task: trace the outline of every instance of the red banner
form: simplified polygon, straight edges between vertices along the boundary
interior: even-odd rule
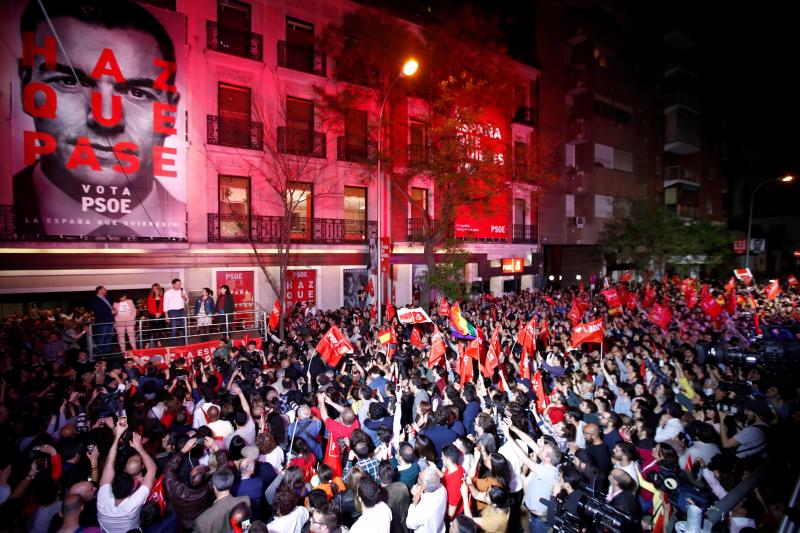
[[[491,377],[496,367],[499,366],[499,356],[501,352],[499,328],[497,325],[490,340],[488,350],[483,365],[481,365],[483,374],[487,377]]]
[[[765,289],[765,295],[767,300],[770,301],[774,299],[781,293],[781,290],[778,279],[774,279]]]
[[[454,227],[454,238],[508,239],[508,224],[507,201],[506,192],[497,194],[484,205],[459,206],[456,211]]]
[[[705,298],[701,298],[700,305],[704,313],[713,319],[714,319],[724,311],[716,299],[711,294],[706,294]]]
[[[146,364],[152,360],[162,368],[165,368],[172,361],[180,357],[185,358],[189,366],[195,358],[200,357],[204,362],[209,363],[212,361],[214,349],[219,346],[219,340],[205,342],[175,347],[163,347],[135,350],[131,350],[132,357],[137,364],[141,366]]]
[[[440,299],[438,310],[438,315],[441,316],[449,316],[450,308],[446,298],[443,295]]]
[[[232,294],[237,314],[237,319],[251,318],[254,311],[255,273],[251,270],[218,270],[216,273],[216,286],[228,285]]]
[[[280,300],[276,299],[273,306],[269,319],[268,327],[271,329],[277,329],[279,325],[281,311]]]
[[[532,388],[536,398],[537,412],[543,413],[548,403],[548,398],[545,392],[542,380],[541,371],[537,370],[532,379]]]
[[[338,327],[334,325],[328,330],[318,344],[316,348],[325,362],[331,366],[336,367],[344,355],[349,353],[353,354],[353,348],[349,341],[344,335]]]
[[[287,309],[291,309],[297,303],[306,303],[311,307],[316,306],[316,270],[312,269],[306,269],[302,270],[290,270],[286,271],[286,305]]]
[[[617,292],[615,288],[608,288],[599,292],[605,298],[609,308],[608,310],[608,314],[613,315],[621,312],[622,308],[622,303]]]
[[[668,306],[659,304],[654,304],[648,316],[648,320],[652,323],[657,325],[664,331],[666,331],[672,319],[672,314],[670,309]]]
[[[441,360],[445,359],[446,349],[441,333],[436,325],[434,325],[434,331],[431,340],[431,348],[428,363],[428,368],[433,368]]]
[[[536,325],[536,317],[533,317],[518,334],[517,342],[522,346],[524,350],[530,353],[535,353],[536,335],[535,331]]]
[[[591,322],[579,324],[573,328],[572,341],[573,347],[576,347],[583,343],[602,343],[604,327],[602,318]]]
[[[575,325],[581,321],[586,308],[585,304],[579,300],[573,298],[572,306],[567,316],[571,322]]]
[[[749,268],[744,268],[740,269],[735,269],[734,274],[737,280],[741,281],[747,285],[751,283],[753,278],[752,273]]]

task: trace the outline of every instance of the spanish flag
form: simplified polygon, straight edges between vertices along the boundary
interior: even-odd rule
[[[378,336],[379,341],[382,345],[389,344],[396,344],[396,336],[393,329],[390,328],[385,330],[379,331]]]

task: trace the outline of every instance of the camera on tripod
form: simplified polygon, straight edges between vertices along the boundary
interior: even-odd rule
[[[758,368],[763,376],[773,381],[783,381],[792,380],[800,374],[800,342],[787,338],[797,338],[792,331],[795,326],[773,326],[763,338],[755,339],[746,350],[739,347],[731,347],[721,344],[699,343],[697,347],[699,364],[721,364],[737,368]],[[741,391],[734,391],[739,395]]]
[[[557,501],[552,522],[554,532],[577,533],[585,530],[592,531],[599,531],[613,533],[622,533],[636,530],[636,525],[632,517],[612,507],[601,499],[592,496],[582,491],[575,491],[564,500]]]

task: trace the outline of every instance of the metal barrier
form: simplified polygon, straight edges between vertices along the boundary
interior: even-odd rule
[[[154,319],[138,319],[129,323],[93,323],[89,325],[87,345],[91,360],[100,357],[122,357],[131,349],[142,349],[171,346],[180,346],[224,338],[239,339],[245,336],[257,336],[264,338],[268,333],[269,312],[257,304],[252,304],[253,309],[239,310],[229,314],[203,315],[189,315],[185,308],[182,316],[165,317]],[[125,341],[125,349],[121,351],[120,333]]]

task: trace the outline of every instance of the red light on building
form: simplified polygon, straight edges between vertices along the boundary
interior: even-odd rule
[[[794,256],[800,258],[800,250],[795,250],[793,253]]]
[[[524,267],[524,263],[522,258],[502,258],[502,271],[504,274],[515,273],[519,273],[523,272]]]

